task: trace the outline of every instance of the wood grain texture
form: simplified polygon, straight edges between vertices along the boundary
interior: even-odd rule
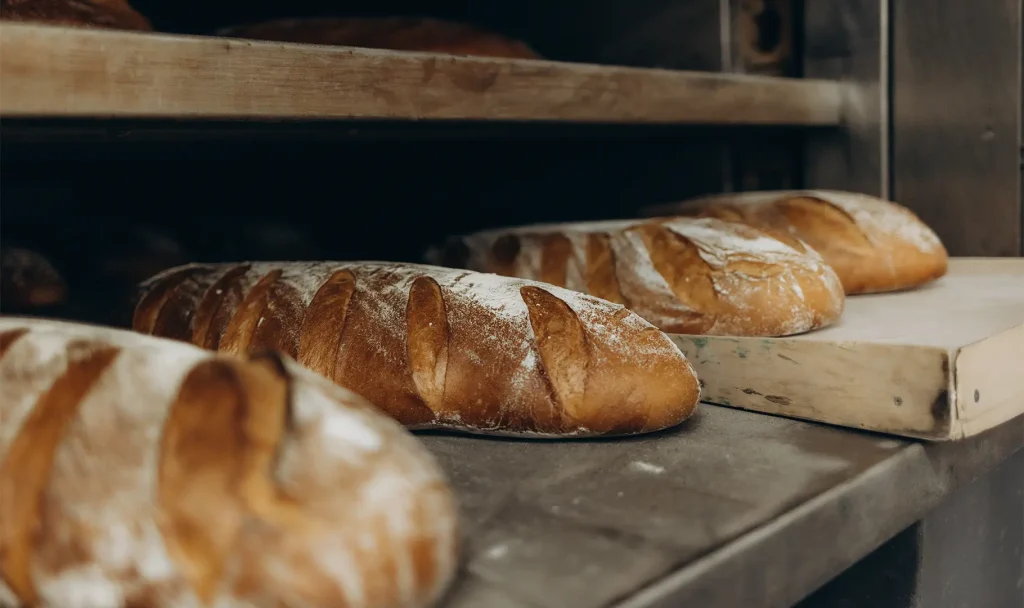
[[[517,60],[478,58],[197,37],[78,30],[22,24],[0,24],[0,113],[4,116],[105,116],[167,118],[338,119],[342,118],[516,120],[634,123],[838,125],[841,118],[841,86],[833,82]]]
[[[834,327],[792,338],[770,339],[676,335],[672,337],[695,366],[703,386],[702,398],[709,402],[905,436],[936,440],[959,439],[993,427],[1024,412],[1024,284],[1024,260],[953,258],[948,277],[913,291],[848,298],[844,319]]]

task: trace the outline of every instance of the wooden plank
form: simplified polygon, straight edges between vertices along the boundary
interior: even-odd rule
[[[969,437],[1024,412],[1024,264],[1024,259],[953,259],[948,275],[936,283],[908,292],[850,297],[839,325],[805,335],[783,338],[672,336],[692,361],[704,385],[703,399],[714,403],[900,435],[939,440]]]
[[[107,117],[217,119],[370,119],[548,121],[639,123],[803,125],[839,125],[841,117],[842,86],[836,82],[533,61],[492,59],[200,37],[65,28],[0,22],[0,114],[4,117]]]

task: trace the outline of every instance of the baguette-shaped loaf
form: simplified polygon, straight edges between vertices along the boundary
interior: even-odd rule
[[[324,262],[191,265],[167,271],[144,284],[132,325],[138,331],[188,341],[207,348],[235,353],[275,349],[363,396],[402,423],[414,429],[445,428],[476,433],[565,437],[640,433],[673,426],[692,414],[699,397],[698,383],[689,362],[667,336],[620,306],[548,285],[473,272],[409,264]]]
[[[286,42],[348,46],[381,49],[509,58],[531,59],[540,57],[523,42],[465,24],[428,18],[406,17],[377,17],[373,18],[318,18],[284,19],[226,28],[218,31],[218,35],[234,37]]]
[[[936,234],[910,210],[898,204],[867,195],[833,191],[770,191],[710,196],[678,203],[651,207],[644,211],[649,215],[681,215],[719,218],[785,231],[802,240],[818,251],[837,273],[847,294],[881,292],[915,287],[944,276],[948,263],[948,254]]]
[[[453,498],[435,462],[413,437],[361,398],[278,356],[226,357],[183,344],[119,330],[57,322],[2,318],[0,322],[0,583],[0,606],[65,608],[339,606],[372,608],[425,606],[437,598],[455,570],[456,530]]]
[[[153,29],[149,21],[124,0],[0,0],[0,20],[35,22],[59,25],[145,31]]]
[[[713,219],[661,218],[649,220],[626,220],[529,226],[489,231],[450,239],[442,251],[429,252],[430,259],[448,265],[543,281],[625,305],[664,331],[685,334],[778,336],[801,333],[831,324],[840,316],[845,302],[838,278],[819,255],[784,233],[771,234],[737,223]]]

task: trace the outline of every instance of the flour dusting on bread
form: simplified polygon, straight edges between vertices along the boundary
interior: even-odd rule
[[[588,278],[578,276],[588,270],[587,236],[598,235],[607,238],[612,255],[609,259],[596,259],[593,263],[609,265],[624,302],[644,319],[667,331],[681,333],[721,333],[745,335],[784,335],[799,333],[832,323],[842,311],[843,296],[837,276],[810,247],[798,248],[765,232],[737,223],[708,218],[656,218],[648,220],[618,220],[525,226],[481,232],[463,238],[466,267],[487,272],[495,268],[494,249],[500,239],[516,239],[514,267],[519,276],[539,278],[541,266],[564,264],[565,286],[591,292]],[[651,247],[678,247],[656,234],[658,229],[666,230],[691,245],[707,268],[703,272],[692,265],[701,261],[673,259],[662,250],[652,252]],[[561,258],[546,259],[545,237],[558,234],[571,242],[571,253],[564,262]],[[715,293],[713,302],[698,293],[700,285],[689,282],[702,272]]]
[[[811,197],[818,198],[841,209],[855,220],[864,230],[867,238],[877,243],[879,235],[889,235],[894,236],[917,248],[921,253],[932,253],[942,249],[942,244],[937,235],[930,228],[908,209],[874,197],[854,193],[830,191],[810,191],[805,194]]]
[[[252,264],[243,285],[243,296],[270,275],[280,284],[273,297],[290,299],[280,307],[303,316],[300,325],[316,329],[300,338],[300,361],[316,361],[317,370],[342,385],[356,390],[412,428],[440,427],[481,432],[552,435],[635,433],[676,423],[691,412],[699,392],[693,371],[676,345],[653,325],[621,306],[582,293],[539,282],[451,268],[380,262],[326,262],[310,263],[262,262]],[[141,290],[168,289],[175,294],[174,305],[193,310],[201,301],[222,296],[210,291],[215,280],[239,265],[204,265],[197,273],[206,291],[175,292],[186,274],[166,273],[146,283]],[[309,306],[318,292],[334,273],[347,272],[354,278],[350,298],[336,309]],[[266,312],[255,307],[239,307],[231,313],[237,322],[259,326]],[[292,344],[289,326],[269,326],[260,339],[265,348],[277,340]],[[660,371],[673,377],[657,385],[643,379]]]

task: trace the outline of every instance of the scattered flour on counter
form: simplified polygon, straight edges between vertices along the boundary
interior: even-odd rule
[[[662,466],[648,462],[638,460],[630,463],[630,468],[639,472],[657,475],[661,474],[665,472],[665,468]]]

